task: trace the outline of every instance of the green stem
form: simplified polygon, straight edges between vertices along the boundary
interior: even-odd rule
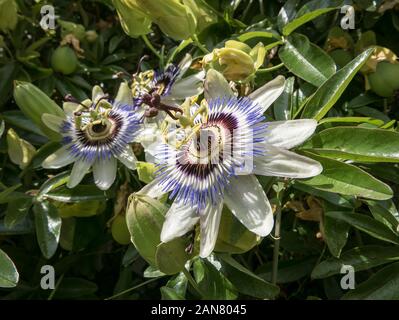
[[[197,35],[194,34],[192,37],[193,40],[195,45],[202,51],[207,54],[208,52],[209,54],[209,50],[202,44],[200,42],[197,36]]]
[[[183,268],[182,272],[183,272],[185,276],[197,293],[200,297],[204,297],[203,293],[201,291],[196,282],[189,271],[185,268]]]
[[[149,40],[146,35],[143,35],[141,36],[147,47],[156,55],[159,60],[163,59],[161,55],[153,46]]]
[[[107,300],[111,300],[118,297],[123,295],[132,291],[148,284],[149,283],[153,282],[160,279],[156,278],[153,278],[133,287],[118,293],[114,295],[104,299]]]
[[[259,69],[258,68],[257,73],[267,73],[278,69],[284,66],[284,63],[281,63],[277,65],[269,68]]]
[[[272,270],[272,283],[275,284],[277,283],[278,266],[279,260],[280,237],[281,221],[281,207],[279,203],[276,210],[276,216],[274,234],[274,249],[273,253]]]

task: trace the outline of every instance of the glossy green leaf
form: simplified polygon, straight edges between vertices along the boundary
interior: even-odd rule
[[[280,288],[264,280],[240,264],[234,259],[230,255],[222,254],[217,256],[220,257],[222,265],[222,271],[232,283],[237,290],[242,293],[246,295],[258,298],[265,299],[272,299],[278,295]]]
[[[394,246],[385,246],[370,245],[368,246],[364,246],[351,249],[341,254],[340,258],[328,258],[317,265],[312,272],[312,279],[318,279],[325,278],[339,273],[343,265],[350,265],[358,272],[379,266],[390,262],[399,260],[399,248]]]
[[[201,298],[209,300],[233,300],[237,298],[237,291],[231,283],[212,263],[207,260],[203,259],[198,259],[194,261],[193,268],[194,277],[201,291],[206,295]],[[220,263],[219,268],[220,270]]]
[[[372,53],[374,49],[371,48],[362,53],[333,75],[319,87],[315,94],[308,99],[302,114],[302,118],[314,118],[318,120],[322,119],[337,101],[349,84],[353,78],[368,59]]]
[[[186,248],[188,243],[185,239],[181,238],[177,238],[165,243],[161,243],[157,246],[155,256],[155,262],[159,270],[164,273],[168,275],[172,275],[182,271],[189,257],[188,253],[186,252]]]
[[[32,205],[32,198],[30,197],[26,197],[28,198],[23,198],[14,200],[9,202],[7,207],[7,211],[4,220],[5,225],[10,228],[11,228],[20,223],[24,220],[28,213],[30,208]]]
[[[300,180],[301,184],[305,184],[317,189],[332,192],[336,192],[345,195],[357,196],[360,197],[377,200],[386,200],[392,197],[393,193],[390,187],[386,184],[380,181],[361,169],[353,165],[345,163],[339,161],[318,156],[307,152],[306,155],[320,162],[323,167],[323,172],[319,175],[313,178]]]
[[[303,149],[311,148],[313,152],[328,157],[345,160],[352,160],[358,162],[399,162],[399,132],[390,131],[381,129],[373,129],[357,127],[334,127],[322,131],[314,136],[303,145]]]
[[[342,297],[343,300],[399,300],[399,263],[396,262],[380,270],[372,276],[367,280],[363,282],[359,285],[353,290],[351,290]]]
[[[274,103],[273,108],[275,120],[290,120],[293,112],[294,106],[295,101],[292,101],[295,99],[294,92],[294,88],[295,78],[291,77],[286,79],[284,91],[282,93]]]
[[[35,220],[37,240],[42,253],[45,258],[49,259],[53,256],[57,249],[60,236],[61,229],[61,225],[62,221],[58,214],[57,210],[52,204],[47,201],[43,201],[34,203],[33,209],[35,216]]]
[[[0,192],[0,204],[8,203],[10,201],[10,197],[9,196],[16,190],[21,187],[21,184],[17,184],[17,185],[12,186]]]
[[[5,252],[0,249],[0,287],[5,288],[10,288],[14,287],[18,284],[19,278],[19,274],[14,263],[13,262],[8,256]]]
[[[298,28],[304,24],[324,14],[332,11],[337,9],[337,7],[331,7],[316,9],[317,10],[312,10],[309,12],[305,12],[307,11],[306,4],[305,6],[301,8],[294,20],[291,21],[286,24],[282,29],[283,35],[287,36],[287,35],[291,34],[294,30]],[[317,1],[319,6],[321,1]]]
[[[324,206],[324,213],[322,221],[322,226],[323,238],[325,241],[331,254],[336,257],[339,257],[343,248],[347,242],[350,225],[344,221],[335,218],[330,216],[328,212],[336,208],[336,207],[326,204]],[[351,213],[345,211],[342,213]]]
[[[47,192],[43,194],[46,198],[62,202],[77,202],[99,200],[107,200],[107,192],[103,191],[99,189],[94,185],[79,185],[72,189],[65,186],[61,186],[57,188]]]
[[[366,202],[374,218],[379,221],[383,223],[394,231],[399,231],[399,213],[393,201],[392,200],[380,201],[374,201],[368,200]]]
[[[396,244],[399,244],[399,234],[395,233],[385,225],[381,222],[376,220],[373,218],[363,214],[333,211],[328,211],[330,212],[326,212],[326,215],[335,219],[337,219],[347,223],[356,228],[368,234],[373,237],[378,239]]]
[[[246,252],[253,248],[258,242],[258,238],[255,234],[251,232],[240,223],[232,214],[227,208],[224,208],[222,214],[218,235],[217,241],[215,247],[215,251],[220,252],[225,252],[233,254],[237,254]]]
[[[286,67],[294,74],[315,86],[320,86],[335,73],[336,67],[334,62],[331,57],[320,48],[309,41],[309,40],[306,36],[299,34],[291,34],[286,40],[285,44],[279,49],[279,57]]]

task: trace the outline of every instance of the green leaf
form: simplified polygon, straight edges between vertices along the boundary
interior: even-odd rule
[[[274,112],[275,120],[287,120],[291,119],[292,114],[294,107],[294,88],[295,78],[291,77],[286,79],[284,91],[283,92],[274,103],[273,107]]]
[[[322,157],[307,152],[304,154],[320,162],[323,167],[323,172],[319,175],[309,179],[302,179],[300,184],[304,184],[320,190],[354,196],[377,200],[386,200],[392,197],[393,193],[390,187],[386,184],[380,181],[361,169],[355,166],[335,160]]]
[[[193,267],[193,271],[195,279],[201,291],[206,295],[201,298],[209,300],[233,300],[237,298],[237,291],[231,283],[210,261],[203,259],[198,259],[194,261]],[[219,268],[220,270],[220,263]]]
[[[384,125],[384,121],[381,120],[368,117],[331,117],[329,118],[325,118],[319,121],[319,125],[327,123],[367,123],[372,124],[379,127],[380,126]]]
[[[319,190],[308,185],[306,185],[299,182],[301,181],[296,180],[293,185],[294,188],[298,190],[302,191],[323,199],[327,201],[332,204],[340,207],[351,208],[353,207],[353,204],[354,198],[353,198],[346,196],[338,195],[340,194],[325,191]]]
[[[9,196],[16,190],[22,186],[21,184],[16,184],[18,185],[15,185],[6,189],[1,192],[0,193],[0,204],[8,203],[10,200]]]
[[[351,249],[341,254],[340,258],[328,258],[317,265],[314,269],[311,276],[314,279],[319,279],[326,278],[339,273],[343,265],[350,265],[358,272],[379,266],[390,262],[399,260],[399,247],[393,246],[384,246],[371,245],[367,246],[364,246]]]
[[[27,215],[32,204],[32,198],[28,197],[27,198],[23,198],[14,200],[9,202],[7,207],[7,211],[4,220],[6,227],[11,228],[20,223],[24,220]]]
[[[247,32],[238,36],[237,39],[239,41],[244,42],[254,38],[278,38],[274,33],[266,31],[250,31],[252,32]]]
[[[186,239],[181,238],[177,238],[165,243],[160,243],[156,249],[155,260],[157,266],[160,271],[168,275],[172,275],[182,271],[185,265],[189,258],[189,256],[186,251],[187,243]]]
[[[170,288],[168,287],[164,286],[160,288],[161,296],[162,296],[162,300],[185,300],[185,297],[176,292],[177,291],[172,288]]]
[[[378,239],[396,244],[399,244],[399,235],[395,233],[385,225],[383,223],[363,214],[356,213],[340,212],[335,211],[326,212],[326,215],[335,219],[338,219],[345,222],[358,229],[368,234],[373,237]]]
[[[346,160],[352,160],[358,162],[399,162],[399,132],[390,131],[381,129],[375,129],[356,127],[335,127],[324,130],[315,135],[303,145],[304,149],[312,148],[312,152],[328,157]]]
[[[379,221],[383,223],[394,231],[399,231],[399,214],[393,201],[392,200],[380,201],[370,201],[370,200],[366,202],[374,218]]]
[[[246,295],[262,299],[272,299],[276,297],[279,293],[279,287],[276,286],[264,280],[249,270],[244,267],[235,260],[230,256],[226,254],[222,254],[217,256],[221,258],[222,267],[222,271],[227,277],[238,291]]]
[[[363,282],[359,285],[353,290],[351,290],[342,297],[343,300],[399,300],[399,262],[390,265],[380,270],[372,276],[367,280]]]
[[[146,183],[148,183],[152,181],[155,177],[156,166],[152,163],[143,162],[141,161],[137,161],[136,163],[138,176],[140,180]]]
[[[182,272],[177,275],[171,278],[164,287],[161,287],[161,291],[162,299],[165,300],[184,300],[185,298],[187,287],[188,280],[187,279],[183,272]]]
[[[217,241],[215,247],[215,251],[220,252],[225,252],[233,254],[238,254],[246,252],[253,248],[258,242],[258,238],[255,234],[251,232],[240,223],[232,214],[227,208],[224,208],[222,214],[219,231]]]
[[[321,8],[321,5],[319,0],[317,0],[317,4],[319,9],[314,10],[310,10],[307,7],[308,4],[303,7],[299,10],[297,15],[295,19],[289,22],[283,27],[282,31],[284,36],[291,34],[294,30],[298,28],[304,24],[324,14],[332,11],[338,9],[338,7],[333,7]],[[309,10],[309,12],[305,12],[308,11]]]
[[[294,74],[317,87],[321,85],[335,73],[336,69],[335,63],[327,53],[317,46],[309,41],[309,40],[306,36],[299,34],[291,34],[286,40],[285,44],[279,49],[279,57],[286,67]]]
[[[43,195],[44,195],[54,189],[67,183],[69,179],[69,175],[70,173],[69,171],[65,171],[63,172],[58,174],[44,182],[40,188],[37,196],[39,200]]]
[[[370,56],[374,49],[370,48],[362,53],[333,75],[325,82],[317,90],[308,100],[302,114],[302,118],[314,118],[318,120],[322,119],[332,107],[340,97],[353,78]]]
[[[57,188],[42,194],[44,196],[49,199],[55,200],[61,202],[77,202],[99,200],[107,200],[107,192],[100,190],[96,186],[92,185],[79,185],[72,189],[65,186],[61,186]]]
[[[57,209],[49,202],[44,200],[40,202],[36,202],[33,207],[33,210],[35,214],[35,220],[37,240],[42,253],[45,258],[49,259],[53,256],[57,249],[60,236],[61,229],[61,225],[62,221],[58,214]]]
[[[337,219],[328,215],[328,212],[336,207],[326,204],[324,206],[324,213],[323,217],[322,224],[323,237],[332,255],[336,257],[339,257],[343,248],[346,244],[350,227],[350,225],[344,221]],[[345,214],[350,212],[342,212]]]
[[[19,274],[13,262],[8,256],[5,252],[0,249],[0,287],[5,288],[10,288],[14,287],[18,284],[19,278]]]

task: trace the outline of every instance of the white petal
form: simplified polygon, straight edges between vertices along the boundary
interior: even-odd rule
[[[62,147],[52,154],[45,159],[42,163],[42,167],[46,169],[55,169],[63,167],[71,163],[75,160],[69,153],[66,148],[67,147]]]
[[[191,65],[192,63],[192,57],[190,54],[186,54],[184,58],[181,61],[178,66],[178,67],[180,71],[178,77],[177,75],[177,79],[180,79],[186,72]]]
[[[153,180],[139,191],[135,194],[142,195],[144,195],[153,198],[158,198],[162,196],[166,193],[159,184],[157,180]]]
[[[97,85],[93,87],[92,92],[92,101],[95,105],[97,103],[98,99],[102,98],[104,95],[103,89],[99,86]]]
[[[224,201],[236,218],[248,229],[258,235],[264,237],[270,233],[273,227],[273,215],[271,207],[267,197],[262,187],[254,175],[248,175],[244,176],[237,176],[236,180],[232,180],[230,185],[226,188]]]
[[[267,83],[253,92],[248,96],[253,101],[261,106],[264,113],[268,109],[281,94],[284,90],[285,84],[285,79],[283,76],[279,76]]]
[[[204,85],[205,95],[206,100],[227,97],[233,97],[234,95],[228,83],[221,73],[211,68],[207,73],[206,78]]]
[[[77,160],[73,166],[67,185],[68,188],[73,188],[80,183],[84,176],[86,175],[90,168],[92,164],[92,162],[83,161],[81,160]]]
[[[79,108],[79,104],[72,102],[64,102],[63,105],[63,109],[66,115],[69,116],[73,116],[74,111],[78,108]]]
[[[133,99],[131,90],[127,82],[122,82],[119,87],[117,95],[115,99],[115,102],[124,105],[133,105]]]
[[[44,113],[41,118],[42,121],[47,127],[56,132],[60,132],[60,129],[64,120],[64,118],[59,117],[52,114]]]
[[[255,157],[254,162],[254,169],[253,173],[260,175],[293,178],[307,178],[315,176],[321,173],[323,169],[320,163],[314,160],[283,149],[278,148],[271,145],[266,145],[266,155],[259,157]]]
[[[178,99],[183,99],[189,97],[200,95],[203,91],[203,82],[206,72],[202,71],[198,73],[185,78],[176,82],[172,89],[170,93],[169,98]]]
[[[222,201],[214,207],[211,203],[208,203],[204,211],[200,213],[200,224],[201,228],[200,241],[200,257],[205,258],[211,254],[215,246],[218,234],[221,216],[223,205]]]
[[[301,144],[305,141],[312,135],[315,130],[317,126],[317,121],[313,119],[298,119],[300,120],[276,121],[267,123],[266,143],[278,147],[286,149],[290,149],[297,146]]]
[[[185,234],[192,229],[194,225],[198,222],[199,216],[196,208],[191,205],[186,204],[186,205],[182,202],[174,201],[174,202],[168,211],[165,217],[165,221],[163,225],[160,238],[162,242],[167,242],[177,237],[179,237]]]
[[[107,190],[112,185],[115,180],[117,168],[117,163],[116,158],[112,157],[108,159],[95,160],[93,167],[93,172],[95,183],[99,189],[103,190]]]
[[[137,159],[133,152],[131,147],[129,145],[122,153],[117,156],[118,160],[122,162],[126,167],[132,170],[135,170],[136,168]]]

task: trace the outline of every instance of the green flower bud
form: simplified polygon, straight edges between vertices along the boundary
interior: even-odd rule
[[[14,98],[17,104],[23,113],[35,123],[44,134],[53,140],[58,140],[61,138],[60,134],[55,132],[47,127],[42,120],[42,115],[45,113],[51,114],[62,118],[66,116],[63,111],[52,99],[50,99],[47,95],[34,85],[30,83],[26,82],[19,81],[15,81],[14,94]]]
[[[190,8],[194,14],[196,18],[197,22],[197,28],[196,32],[199,33],[209,26],[217,22],[217,16],[215,13],[205,6],[200,2],[193,0],[183,0],[183,4]]]
[[[98,36],[97,32],[93,30],[90,30],[85,32],[85,37],[87,41],[91,43],[95,42],[98,37]]]
[[[0,0],[0,31],[13,30],[16,26],[18,18],[17,13],[18,8],[15,0]]]
[[[137,4],[145,11],[149,14],[153,22],[157,24],[162,31],[167,35],[176,40],[183,40],[189,38],[196,33],[197,23],[196,17],[190,7],[184,5],[178,0],[136,0]]]
[[[162,226],[164,222],[164,215],[168,209],[167,206],[156,200],[147,196],[136,194],[132,194],[129,198],[126,213],[126,219],[129,231],[131,236],[131,240],[142,257],[152,265],[155,266],[156,264],[155,258],[157,247],[161,242],[160,237]]]
[[[8,154],[11,161],[15,164],[19,165],[20,168],[23,169],[30,163],[33,157],[36,153],[35,147],[31,145],[27,140],[21,139],[13,129],[9,129],[7,135]]]
[[[258,68],[263,64],[266,55],[266,51],[262,43],[260,43],[252,49],[244,43],[234,40],[230,40],[225,43],[225,48],[215,49],[211,53],[204,56],[202,63],[205,67],[210,67],[222,72],[225,78],[230,81],[243,81],[255,73]]]
[[[126,245],[130,243],[130,235],[126,222],[125,216],[123,215],[118,215],[113,219],[111,227],[111,232],[113,237],[116,242],[122,245]]]
[[[136,38],[142,35],[148,34],[151,30],[151,20],[148,15],[138,4],[136,0],[113,0],[113,4],[118,14],[123,30],[131,37]]]

